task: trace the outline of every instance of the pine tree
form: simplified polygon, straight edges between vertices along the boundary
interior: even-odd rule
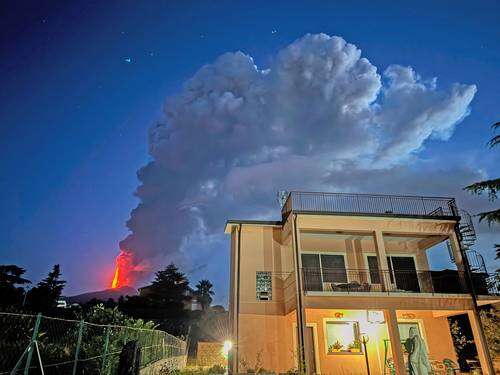
[[[500,178],[496,178],[475,183],[463,188],[473,194],[480,195],[486,192],[488,196],[491,201],[496,201],[498,197],[497,195],[500,191]],[[493,223],[500,223],[500,209],[495,209],[495,210],[479,213],[479,221],[486,220],[490,226]],[[500,145],[500,135],[495,135],[488,143],[490,148]],[[492,125],[493,130],[497,130],[500,129],[500,121]]]
[[[60,265],[56,264],[46,278],[39,282],[36,287],[31,290],[28,295],[28,303],[32,310],[40,312],[45,312],[57,306],[57,302],[61,295],[67,281],[61,279]]]
[[[186,302],[190,300],[189,291],[189,282],[185,275],[172,263],[163,270],[156,273],[155,279],[151,285],[151,292],[148,296],[150,300],[159,305],[174,311],[183,310],[185,301]]]
[[[213,284],[208,280],[200,280],[196,286],[196,289],[195,294],[197,297],[198,301],[201,305],[202,306],[202,310],[206,310],[207,307],[209,307],[213,300],[212,297],[215,293],[212,289],[213,288]]]
[[[0,304],[5,305],[20,305],[23,298],[24,291],[21,285],[28,284],[32,282],[22,277],[26,270],[22,268],[15,265],[0,265],[0,296],[2,296],[0,299]]]

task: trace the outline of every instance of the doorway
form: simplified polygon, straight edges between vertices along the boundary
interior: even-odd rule
[[[316,323],[315,323],[307,323],[306,328],[304,332],[304,338],[305,350],[304,354],[305,358],[305,363],[307,367],[307,374],[321,374],[320,369],[318,353],[317,325]],[[294,340],[294,344],[297,351],[298,345],[298,328],[296,324],[294,324],[295,330]]]
[[[315,347],[315,339],[314,330],[312,326],[307,326],[304,337],[305,341],[305,357],[307,372],[311,374],[316,374],[317,372],[316,366]]]

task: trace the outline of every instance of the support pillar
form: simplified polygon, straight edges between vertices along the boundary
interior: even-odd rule
[[[231,266],[232,275],[231,276],[231,290],[233,294],[230,299],[231,323],[233,346],[228,357],[228,369],[230,374],[235,374],[239,373],[239,309],[240,277],[240,262],[241,250],[242,224],[239,224],[237,228],[233,230],[232,234],[236,239],[233,249],[232,247],[233,254],[232,258],[234,262]]]
[[[374,231],[375,246],[377,259],[379,270],[381,282],[384,291],[389,291],[391,286],[390,283],[389,267],[388,265],[386,252],[385,245],[383,237],[383,233],[379,230]]]
[[[488,375],[494,375],[495,373],[493,365],[491,361],[490,354],[488,350],[488,345],[481,330],[480,323],[481,325],[480,319],[478,315],[475,311],[467,311],[468,316],[472,330],[474,341],[478,354],[479,359],[483,374]]]
[[[395,310],[385,310],[384,313],[389,335],[391,348],[395,369],[396,375],[406,375],[406,366],[404,362],[404,357],[402,345],[397,322],[397,316]]]
[[[297,227],[297,214],[293,214],[292,219],[292,244],[294,252],[294,260],[296,284],[296,294],[297,306],[296,310],[297,316],[297,347],[298,351],[297,356],[299,373],[304,373],[309,374],[311,370],[307,368],[305,353],[305,340],[306,322],[305,309],[303,304],[304,290],[303,285],[302,270],[303,272],[300,250],[300,232]]]

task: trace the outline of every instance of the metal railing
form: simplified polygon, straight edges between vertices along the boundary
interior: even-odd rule
[[[284,218],[292,211],[336,213],[358,214],[416,216],[451,217],[455,217],[459,216],[457,206],[454,198],[440,197],[409,196],[365,194],[337,193],[305,192],[291,191],[289,194],[282,208],[282,214]]]
[[[458,271],[450,270],[436,271],[390,270],[345,269],[331,268],[303,268],[302,273],[304,289],[307,292],[325,292],[360,293],[381,292],[390,294],[405,293],[457,294],[466,294],[470,292],[465,279],[465,273]],[[477,295],[499,295],[499,276],[476,272],[473,276],[473,284]]]

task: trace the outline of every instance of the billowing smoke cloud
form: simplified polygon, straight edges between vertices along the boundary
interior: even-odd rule
[[[279,212],[277,205],[273,207],[274,197],[278,189],[353,190],[370,192],[381,189],[382,176],[405,175],[403,164],[411,163],[428,139],[449,139],[456,125],[469,113],[468,107],[476,92],[476,86],[456,84],[445,90],[438,89],[436,79],[424,80],[410,67],[391,65],[381,75],[357,47],[341,38],[319,34],[303,36],[279,52],[268,69],[260,69],[251,57],[241,52],[223,54],[213,63],[202,67],[184,86],[180,92],[167,100],[165,107],[165,120],[150,128],[149,145],[151,161],[137,172],[141,184],[136,193],[141,202],[132,212],[127,225],[132,233],[120,243],[121,249],[131,253],[135,264],[142,271],[147,264],[163,264],[172,261],[188,268],[215,261],[200,258],[217,256],[213,247],[219,245],[224,221],[231,217],[249,218],[275,216]],[[213,267],[224,269],[225,264]]]

